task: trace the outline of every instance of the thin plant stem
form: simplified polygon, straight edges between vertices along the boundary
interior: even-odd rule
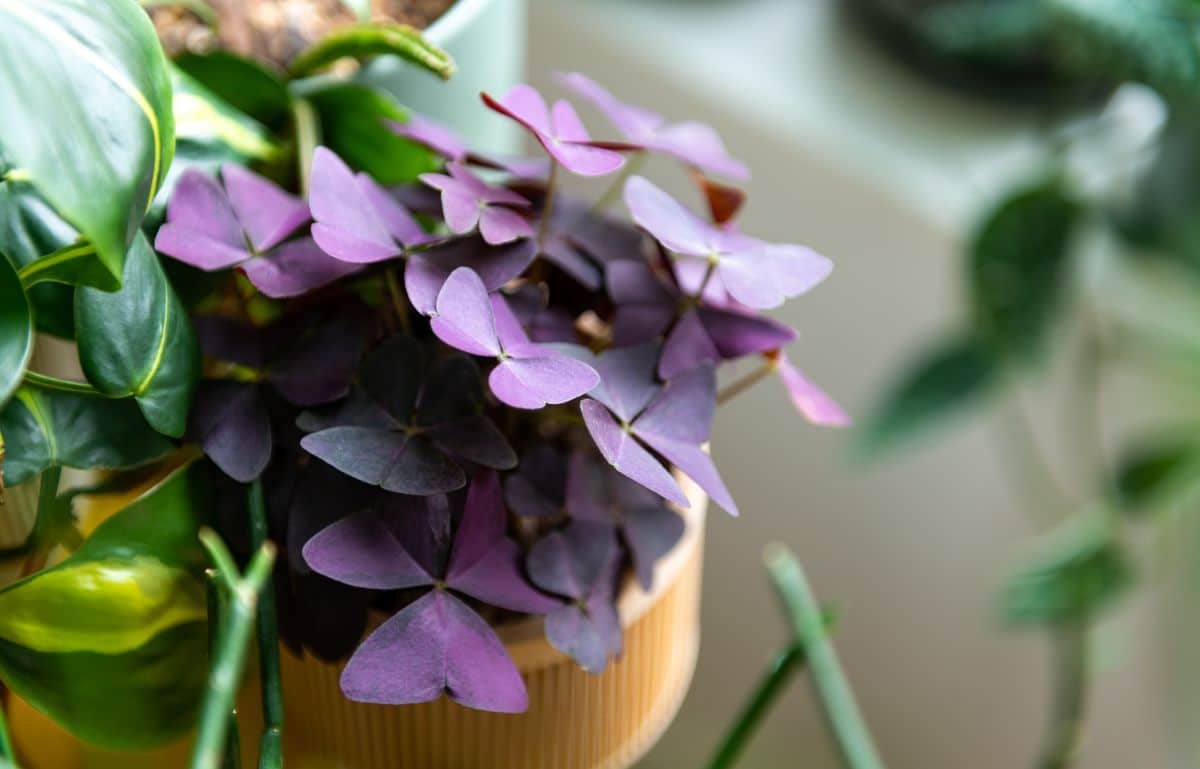
[[[736,380],[720,390],[717,396],[717,405],[723,405],[771,375],[777,368],[776,361],[769,360],[757,369]]]
[[[243,578],[237,574],[232,557],[224,544],[213,531],[204,528],[199,537],[219,573],[217,579],[223,589],[233,585],[227,596],[228,602],[226,614],[221,620],[221,630],[213,660],[189,769],[220,769],[224,758],[230,720],[253,629],[259,595],[272,573],[276,548],[269,542],[263,543],[252,559]]]
[[[310,190],[311,172],[313,153],[321,141],[319,121],[314,106],[305,98],[296,98],[293,102],[292,110],[297,142],[297,166],[301,193],[306,197]]]
[[[11,741],[8,728],[5,710],[6,703],[3,690],[0,688],[0,761],[6,761],[8,765],[13,769],[17,769],[15,753]]]
[[[257,624],[264,730],[260,740],[259,769],[278,769],[283,766],[282,747],[282,735],[284,716],[275,594],[273,585],[269,579],[263,587],[258,603]],[[268,543],[268,530],[265,501],[261,479],[256,479],[250,486],[248,492],[248,502],[252,548],[259,549]]]
[[[774,587],[798,642],[804,647],[816,692],[828,725],[837,743],[845,766],[849,769],[883,769],[884,765],[875,746],[826,630],[822,612],[797,560],[784,546],[776,544],[769,547],[765,554],[765,562]]]
[[[734,766],[765,717],[804,662],[806,655],[802,645],[794,644],[789,648],[775,655],[761,678],[719,746],[714,756],[707,765],[707,769],[729,769]]]
[[[52,466],[41,474],[35,524],[35,532],[52,516],[50,511],[57,497],[61,481],[62,470],[61,466]],[[48,556],[46,544],[36,539],[22,567],[21,572],[22,577],[32,574],[42,569]]]
[[[638,151],[629,158],[622,169],[598,199],[591,209],[592,214],[603,214],[617,201],[622,193],[626,181],[633,175],[639,172],[647,162],[648,156],[645,151]]]
[[[549,224],[554,211],[555,197],[559,172],[559,164],[556,159],[550,158],[550,167],[541,214],[537,236],[537,244],[540,251],[543,247],[549,230]]]
[[[206,574],[208,629],[208,644],[210,658],[215,658],[218,643],[222,630],[222,619],[227,615],[228,593],[224,590],[217,571],[213,569],[207,569]],[[228,735],[226,741],[222,769],[241,769],[240,750],[240,732],[237,721],[237,711],[235,707],[229,714]]]
[[[62,379],[32,371],[26,371],[24,375],[24,382],[45,389],[77,395],[92,397],[108,398],[111,397],[101,392],[88,383]]]
[[[1006,464],[1019,489],[1023,489],[1024,503],[1031,515],[1038,515],[1037,523],[1052,523],[1047,517],[1056,511],[1072,506],[1072,496],[1055,476],[1047,458],[1042,450],[1028,414],[1021,400],[1019,389],[1015,383],[1010,385],[1006,406],[1007,412],[1000,420],[997,434],[1007,459]]]
[[[1083,333],[1074,368],[1073,385],[1074,395],[1071,399],[1074,408],[1067,412],[1074,418],[1069,430],[1075,439],[1076,453],[1081,464],[1079,471],[1082,482],[1088,485],[1099,484],[1106,494],[1114,490],[1114,482],[1110,476],[1104,449],[1101,398],[1103,354],[1102,341],[1092,310],[1089,306],[1084,309]]]
[[[1055,629],[1056,683],[1051,723],[1044,748],[1037,764],[1038,769],[1066,769],[1074,765],[1085,726],[1088,691],[1088,670],[1089,658],[1088,629],[1084,621],[1075,621]]]
[[[385,281],[392,305],[401,328],[405,334],[412,335],[412,325],[407,302],[404,294],[401,290],[396,275],[396,268],[391,268],[384,272]]]

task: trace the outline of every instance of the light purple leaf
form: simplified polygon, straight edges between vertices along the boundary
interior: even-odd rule
[[[310,219],[310,214],[307,204],[301,199],[286,192],[272,182],[236,164],[228,163],[221,166],[222,180],[232,208],[242,228],[246,233],[256,252],[261,253],[266,252],[282,242]]]
[[[790,399],[797,411],[812,423],[824,426],[843,427],[851,424],[851,418],[841,406],[819,387],[806,378],[790,361],[785,354],[781,354],[778,364],[778,369]]]
[[[470,237],[456,240],[409,257],[405,272],[405,287],[412,305],[424,315],[433,315],[436,311],[436,301],[438,293],[451,273],[459,267],[469,267],[478,274],[489,292],[495,291],[520,276],[536,256],[536,246],[528,239],[498,247],[490,247],[478,238]]]
[[[469,268],[461,267],[454,270],[439,291],[436,303],[436,314],[431,323],[434,333],[447,344],[467,353],[484,356],[499,356],[502,351],[487,289],[479,275]]]
[[[721,355],[713,342],[699,312],[693,308],[679,318],[669,335],[664,345],[657,373],[662,379],[670,380],[703,365],[715,365],[721,361]]]
[[[397,705],[431,701],[446,693],[458,703],[479,710],[510,713],[524,712],[529,704],[523,680],[502,644],[487,623],[460,601],[444,591],[435,590],[404,609],[366,639],[348,663],[341,677],[341,688],[349,699],[360,702]]]
[[[698,445],[708,440],[716,406],[716,376],[712,367],[702,367],[690,371],[668,382],[633,424],[637,434],[650,434],[661,435],[675,440]]]
[[[313,156],[310,198],[310,206],[315,223],[312,228],[312,236],[321,248],[334,257],[343,261],[361,264],[377,262],[399,256],[403,250],[393,237],[387,224],[375,209],[375,204],[352,171],[340,158],[327,148],[318,147]]]
[[[635,221],[667,248],[678,253],[698,257],[715,256],[717,251],[716,241],[717,237],[716,228],[686,208],[672,197],[641,176],[633,176],[626,183],[624,189],[624,199]]]
[[[623,421],[630,422],[640,413],[661,388],[653,379],[659,356],[659,348],[651,343],[634,347],[610,349],[595,359],[595,368],[602,382],[589,394],[606,406]]]
[[[598,401],[587,399],[581,403],[581,410],[588,430],[604,458],[618,471],[649,489],[684,508],[690,506],[687,498],[675,480],[662,464],[647,451],[631,433],[618,424],[609,411]]]
[[[483,93],[484,102],[492,109],[516,121],[530,132],[553,158],[569,171],[586,176],[602,176],[617,170],[624,164],[624,158],[617,152],[594,145],[573,108],[564,101],[556,102],[552,113],[541,96],[531,85],[517,85],[498,101]]]
[[[549,404],[559,404],[568,402],[588,393],[599,384],[600,379],[596,371],[586,364],[572,358],[555,354],[536,355],[530,351],[539,346],[531,345],[508,359],[501,361],[489,376],[489,387],[500,400],[516,408],[529,409],[539,409]]]

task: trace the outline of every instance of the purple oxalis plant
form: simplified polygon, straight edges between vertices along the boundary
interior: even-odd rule
[[[192,171],[179,182],[155,245],[161,252],[206,271],[243,273],[196,310],[207,372],[190,423],[191,435],[217,466],[238,483],[263,478],[274,537],[287,543],[285,604],[296,642],[326,657],[343,654],[366,626],[374,628],[348,657],[341,684],[348,698],[400,705],[448,696],[469,707],[513,713],[528,705],[524,684],[496,631],[504,623],[542,615],[548,642],[596,673],[622,653],[620,598],[627,590],[656,590],[656,566],[686,534],[684,476],[732,514],[739,511],[707,449],[716,406],[772,372],[778,374],[795,409],[815,424],[846,425],[847,414],[793,364],[784,350],[797,334],[762,311],[807,292],[829,275],[831,262],[804,246],[770,243],[740,232],[736,218],[745,194],[702,176],[749,177],[712,128],[696,123],[671,123],[652,111],[626,104],[581,74],[561,77],[565,86],[603,113],[620,136],[595,140],[569,101],[548,102],[527,84],[482,101],[495,113],[522,126],[545,152],[541,159],[506,159],[474,152],[451,130],[421,116],[388,127],[440,157],[442,168],[390,189],[325,148],[315,150],[306,194],[296,195],[245,169],[227,165],[216,179]],[[686,165],[713,215],[700,215],[634,171],[652,153]],[[597,201],[583,200],[557,188],[560,172],[613,179]],[[718,390],[719,367],[746,360],[759,366]],[[332,618],[345,624],[344,633],[321,630]],[[629,216],[609,210],[622,199]]]

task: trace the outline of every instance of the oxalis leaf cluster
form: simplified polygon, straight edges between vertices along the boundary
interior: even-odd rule
[[[674,508],[690,504],[679,479],[686,477],[733,514],[738,508],[705,448],[718,400],[716,366],[749,357],[781,378],[800,410],[815,423],[844,424],[846,414],[792,365],[784,353],[795,332],[761,313],[813,288],[831,272],[831,262],[806,247],[763,242],[736,228],[740,194],[703,176],[705,170],[746,177],[712,128],[694,123],[671,124],[646,110],[621,103],[598,84],[575,73],[561,81],[607,116],[620,135],[615,140],[593,140],[568,100],[549,104],[529,85],[482,99],[489,109],[525,128],[546,152],[543,158],[501,158],[473,152],[450,129],[422,116],[389,127],[438,155],[440,165],[410,184],[388,186],[324,146],[313,148],[307,190],[298,194],[242,166],[224,165],[217,175],[191,169],[179,178],[154,244],[161,254],[224,278],[193,317],[206,363],[187,433],[233,481],[263,481],[294,574],[284,634],[327,657],[351,655],[342,678],[342,690],[354,700],[391,704],[423,702],[445,694],[470,707],[516,713],[528,705],[523,682],[492,627],[523,615],[546,615],[547,639],[590,671],[601,672],[622,647],[617,600],[631,570],[643,590],[653,589],[654,564],[681,538],[685,524]],[[698,215],[630,167],[650,151],[672,157],[692,170],[712,209]],[[564,173],[611,179],[628,217],[559,188]],[[323,621],[335,602],[339,622]]]

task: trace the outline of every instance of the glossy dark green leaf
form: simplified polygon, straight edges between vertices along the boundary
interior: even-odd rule
[[[382,184],[391,185],[415,181],[420,174],[436,170],[439,160],[426,148],[395,135],[385,124],[385,120],[407,121],[407,113],[384,92],[368,86],[356,84],[340,84],[314,91],[307,97],[319,115],[324,143],[356,169],[365,171]]]
[[[0,181],[0,249],[19,270],[42,256],[78,240],[78,232],[60,218],[28,182]],[[37,330],[71,340],[74,336],[73,309],[73,287],[54,283],[43,283],[28,289],[27,294],[32,305]]]
[[[1056,310],[1064,299],[1069,271],[1069,241],[1079,213],[1079,207],[1069,199],[1058,179],[1017,191],[991,212],[974,238],[969,253],[969,288],[974,324],[980,336],[1006,359],[1027,357],[1037,352]]]
[[[106,289],[118,288],[125,253],[171,162],[174,144],[170,83],[164,55],[146,13],[132,0],[6,0],[0,4],[0,104],[6,104],[0,147],[22,177],[27,178],[61,215],[95,244],[94,264],[103,269],[63,269],[68,261],[88,261],[90,255],[72,251],[24,267],[22,277],[27,285],[46,280],[77,280]]]
[[[181,437],[186,427],[187,415],[200,371],[199,346],[185,309],[170,284],[155,254],[144,237],[139,234],[126,260],[122,288],[114,293],[80,286],[75,295],[75,311],[80,361],[89,382],[105,395],[116,398],[134,397],[150,425],[160,432],[176,438]]]
[[[1038,543],[1023,565],[1015,571],[1003,587],[1000,598],[1000,609],[1005,621],[1015,625],[1032,624],[1049,625],[1090,619],[1113,603],[1133,581],[1133,572],[1121,548],[1105,525],[1088,516],[1071,522]]]
[[[361,61],[377,55],[395,55],[444,79],[449,79],[455,71],[454,59],[447,53],[426,40],[419,31],[409,25],[387,23],[348,26],[334,31],[298,55],[290,67],[292,77],[303,77],[314,74],[344,58],[353,58]]]
[[[202,555],[196,537],[210,499],[201,467],[193,465],[177,471],[109,519],[67,560],[0,591],[0,676],[10,688],[79,738],[111,749],[149,749],[169,743],[190,729],[205,686],[206,666],[196,662],[205,658],[206,618]]]
[[[1174,502],[1188,502],[1200,489],[1200,445],[1194,439],[1176,438],[1137,445],[1127,450],[1120,459],[1116,473],[1117,492],[1124,514],[1135,516],[1153,512]]]
[[[999,367],[985,346],[969,337],[942,344],[915,361],[886,395],[860,437],[860,448],[868,454],[891,449],[909,440],[938,422],[962,410],[987,393],[997,378]]]
[[[0,253],[0,407],[6,402],[20,383],[32,353],[33,339],[33,321],[30,305],[13,264]]]
[[[174,449],[174,444],[151,427],[133,399],[110,399],[59,392],[24,384],[0,413],[0,434],[4,438],[6,456],[3,469],[5,485],[16,485],[35,476],[51,466],[110,469],[136,467],[163,457]]]
[[[233,108],[253,118],[273,132],[280,132],[290,119],[291,97],[281,76],[259,63],[222,50],[204,54],[186,53],[176,59],[175,65]]]

